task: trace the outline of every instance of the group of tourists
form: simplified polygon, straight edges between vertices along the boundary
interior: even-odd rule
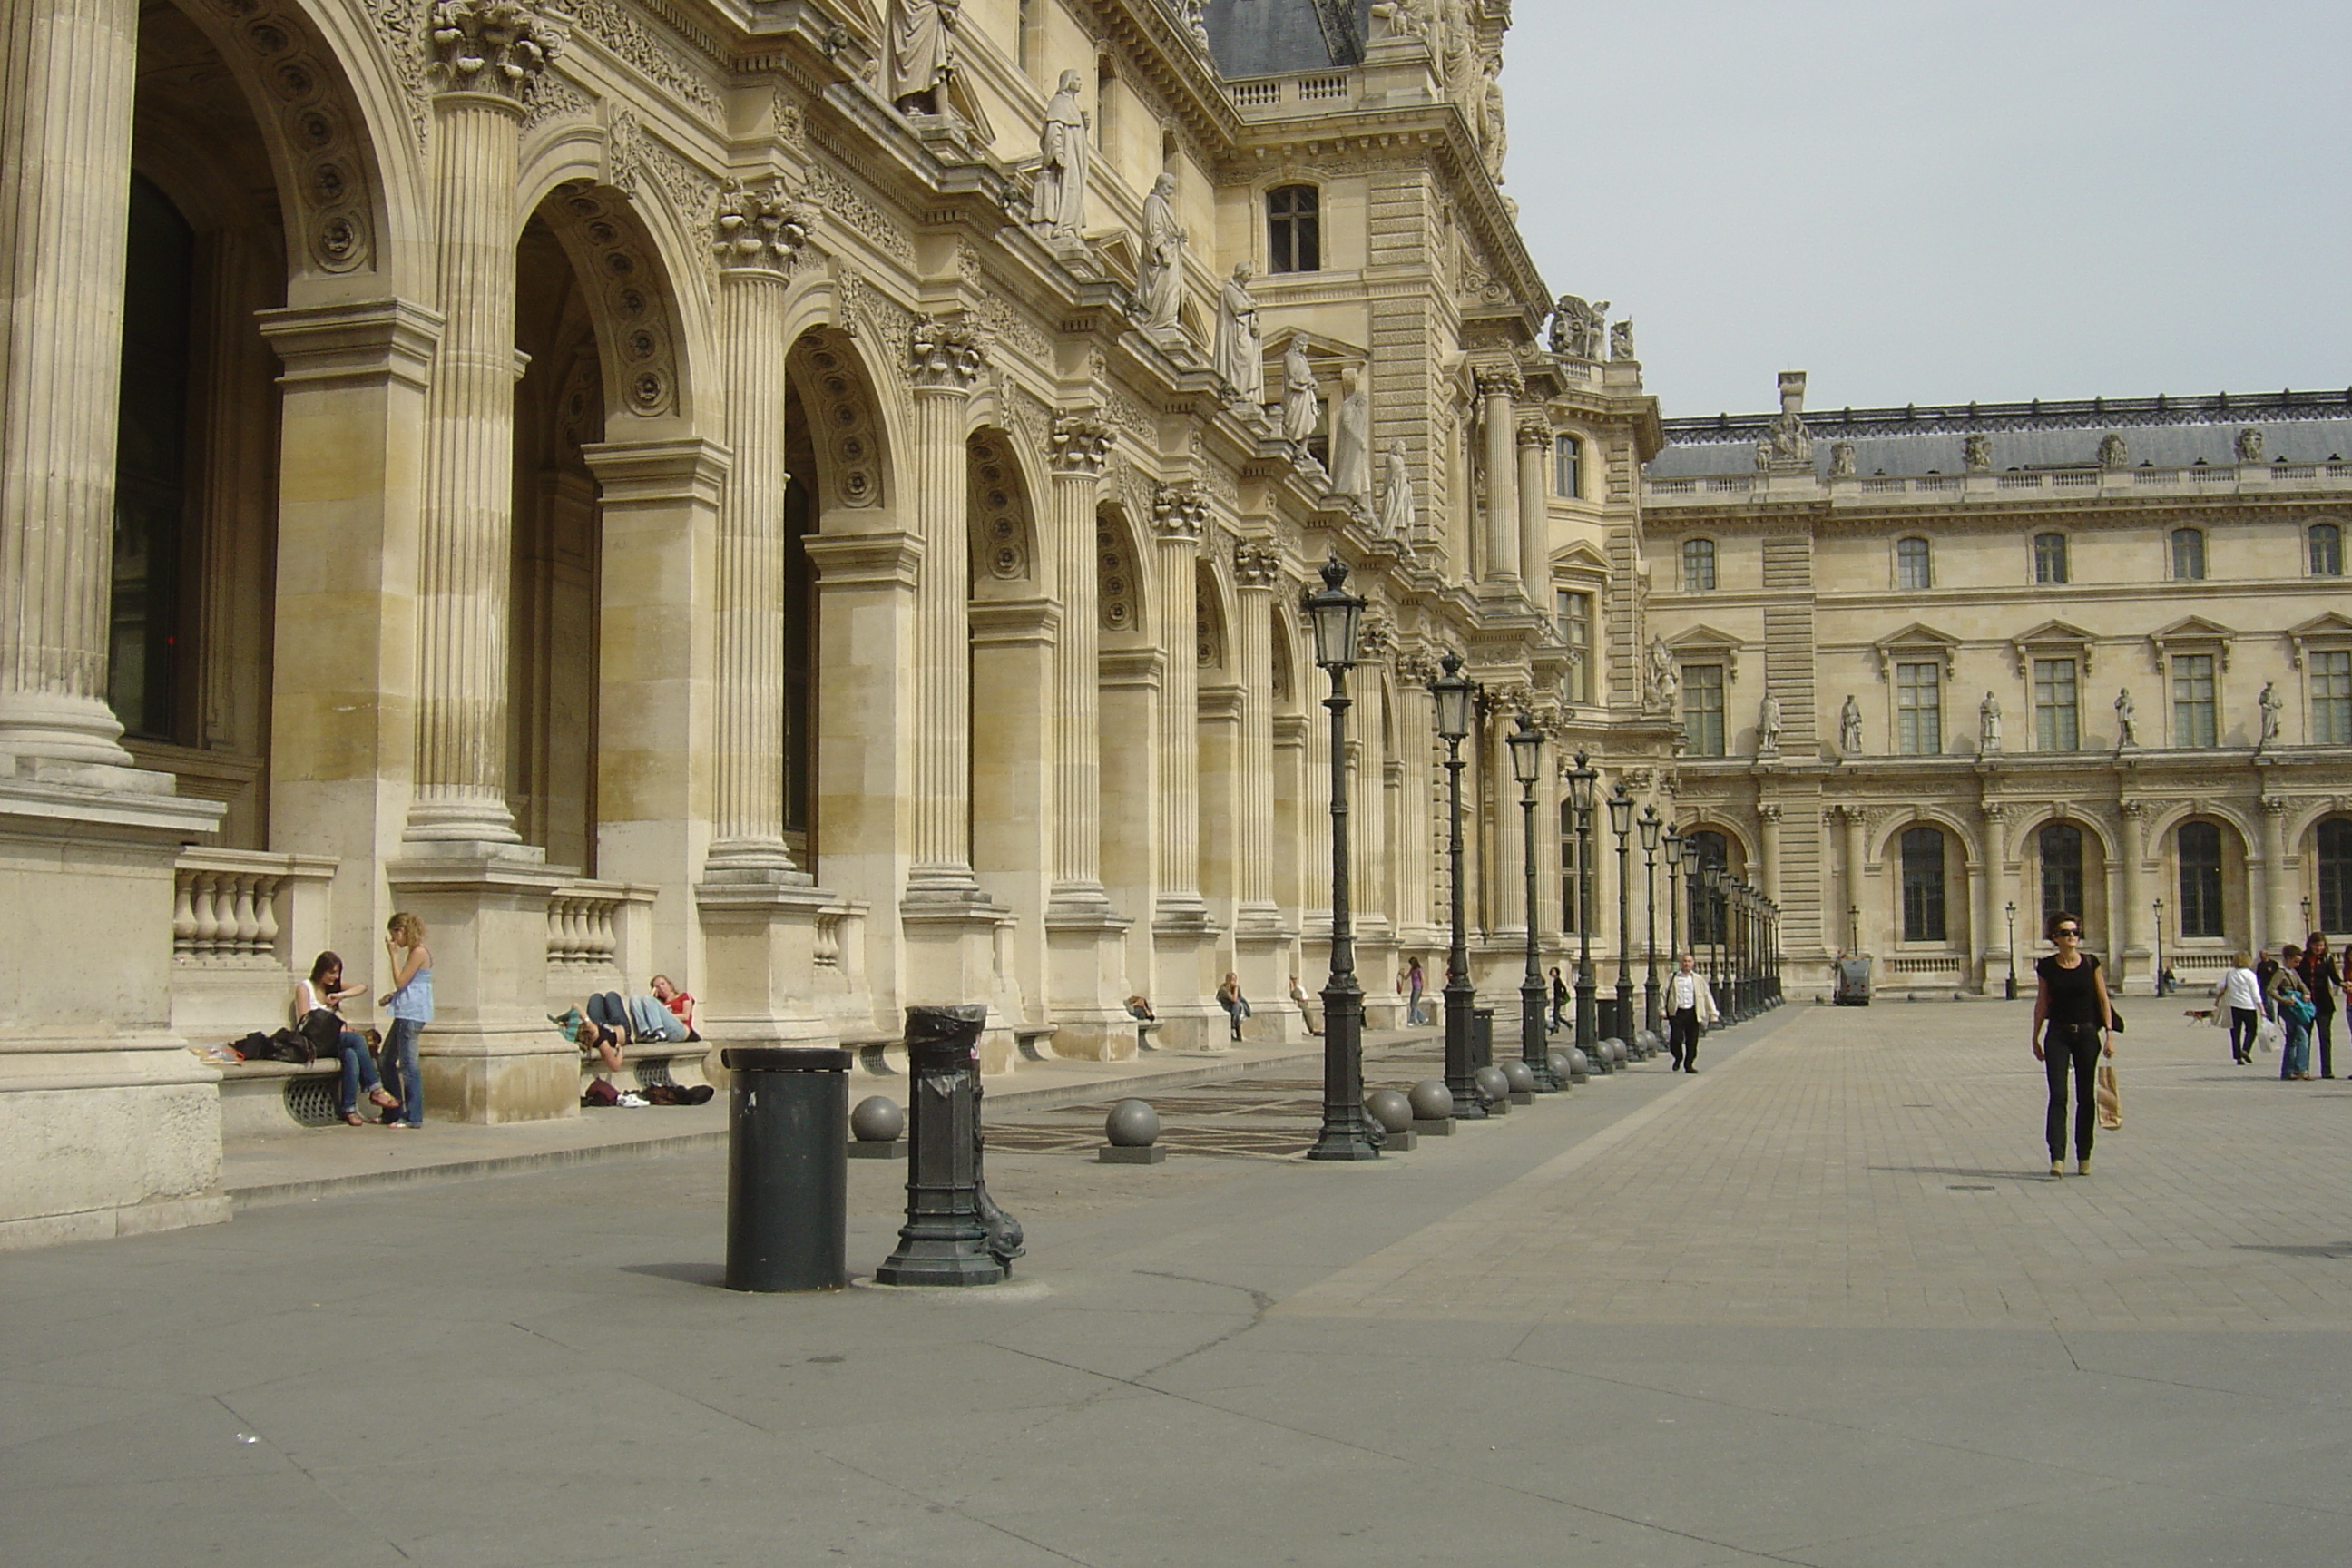
[[[2311,932],[2304,944],[2284,943],[2275,958],[2266,954],[2252,963],[2243,952],[2232,955],[2231,964],[2215,988],[2216,1021],[2226,1008],[2233,1063],[2251,1064],[2266,1022],[2276,1026],[2280,1037],[2281,1079],[2312,1081],[2312,1044],[2317,1039],[2319,1079],[2333,1079],[2333,1024],[2346,980],[2323,932]]]
[[[319,952],[306,979],[297,985],[291,1009],[293,1028],[306,1037],[322,1040],[330,1037],[341,1062],[337,1107],[341,1120],[355,1127],[367,1124],[357,1107],[362,1091],[385,1127],[412,1131],[423,1123],[417,1056],[417,1037],[434,1016],[432,957],[422,921],[411,912],[394,912],[386,927],[385,947],[394,982],[376,1005],[390,1009],[391,1031],[383,1037],[380,1060],[362,1034],[349,1027],[341,1016],[344,1003],[366,994],[365,985],[344,985],[342,959],[331,950]]]

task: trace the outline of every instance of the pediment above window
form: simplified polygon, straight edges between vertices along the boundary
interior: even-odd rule
[[[1701,623],[1688,628],[1669,641],[1667,647],[1677,663],[1721,663],[1727,681],[1736,681],[1741,643],[1738,638]]]
[[[2095,661],[2095,635],[2072,624],[2053,618],[2010,640],[2018,676],[2021,679],[2029,674],[2034,658],[2072,658],[2078,660],[2082,675],[2089,676]]]
[[[1916,623],[1874,643],[1879,663],[1879,677],[1883,681],[1891,680],[1897,663],[1937,662],[1947,681],[1955,675],[1959,638],[1923,624]]]
[[[2352,620],[2332,610],[2289,629],[2287,633],[2293,650],[2293,665],[2297,669],[2305,668],[2307,652],[2315,649],[2332,650],[2352,648]]]
[[[2237,635],[2233,629],[2202,616],[2191,616],[2149,635],[2152,660],[2158,673],[2163,673],[2167,660],[2177,653],[2210,653],[2217,656],[2218,668],[2225,672],[2229,668],[2231,647]]]

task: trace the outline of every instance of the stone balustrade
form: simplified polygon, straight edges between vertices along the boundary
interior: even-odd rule
[[[318,952],[331,946],[330,889],[340,862],[333,858],[193,847],[181,852],[174,865],[171,1015],[173,1030],[197,1039],[236,1036],[284,1024],[294,983]]]
[[[2230,464],[2167,468],[2091,468],[1901,477],[1760,473],[1648,479],[1643,484],[1644,505],[1656,509],[1717,505],[1734,495],[1769,502],[1817,502],[1825,499],[1834,506],[2001,504],[2056,495],[2071,500],[2143,496],[2150,489],[2198,495],[2352,494],[2352,462],[2308,464]]]
[[[575,1005],[587,992],[613,989],[644,992],[662,962],[650,951],[651,915],[657,890],[651,886],[580,879],[563,883],[550,896],[547,913],[546,989],[551,1004]]]

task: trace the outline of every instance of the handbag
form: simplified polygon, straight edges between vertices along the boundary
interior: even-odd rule
[[[2277,1020],[2265,1016],[2259,1019],[2256,1030],[2256,1044],[2261,1052],[2269,1053],[2278,1050],[2284,1039],[2284,1029]]]
[[[327,1008],[313,1008],[303,1015],[295,1030],[309,1048],[313,1062],[320,1056],[339,1055],[344,1025],[340,1016]]]
[[[2109,1016],[2109,1027],[2112,1032],[2119,1034],[2126,1031],[2126,1025],[2122,1016],[2110,1001],[2108,1009]]]
[[[2101,1061],[2095,1074],[2095,1095],[2098,1127],[2103,1130],[2113,1131],[2121,1127],[2119,1084],[2115,1065],[2110,1061]]]

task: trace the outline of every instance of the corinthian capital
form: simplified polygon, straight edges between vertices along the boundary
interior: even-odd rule
[[[1181,483],[1161,485],[1156,489],[1152,507],[1155,528],[1162,538],[1197,541],[1206,523],[1209,507],[1207,496],[1194,485]]]
[[[805,243],[817,220],[817,210],[811,203],[770,185],[750,186],[731,182],[721,190],[712,230],[714,248],[722,269],[746,268],[782,272]]]
[[[1234,549],[1234,567],[1237,583],[1242,588],[1272,590],[1279,582],[1282,574],[1281,556],[1273,545],[1264,542],[1245,539],[1236,542]]]
[[[1049,443],[1049,462],[1055,473],[1097,478],[1104,471],[1109,448],[1116,440],[1116,429],[1101,421],[1086,416],[1055,416]]]
[[[1523,379],[1516,368],[1507,364],[1477,367],[1474,374],[1478,395],[1484,398],[1504,397],[1516,401],[1524,395],[1525,386]]]
[[[1542,419],[1531,417],[1521,421],[1518,426],[1517,438],[1519,446],[1549,448],[1552,443],[1553,433],[1548,422]]]
[[[986,338],[979,329],[957,322],[926,320],[915,323],[909,340],[908,376],[917,389],[944,389],[968,393],[977,380],[986,358]]]
[[[519,101],[567,40],[566,17],[537,0],[434,0],[427,28],[431,72],[443,91],[490,93]]]

